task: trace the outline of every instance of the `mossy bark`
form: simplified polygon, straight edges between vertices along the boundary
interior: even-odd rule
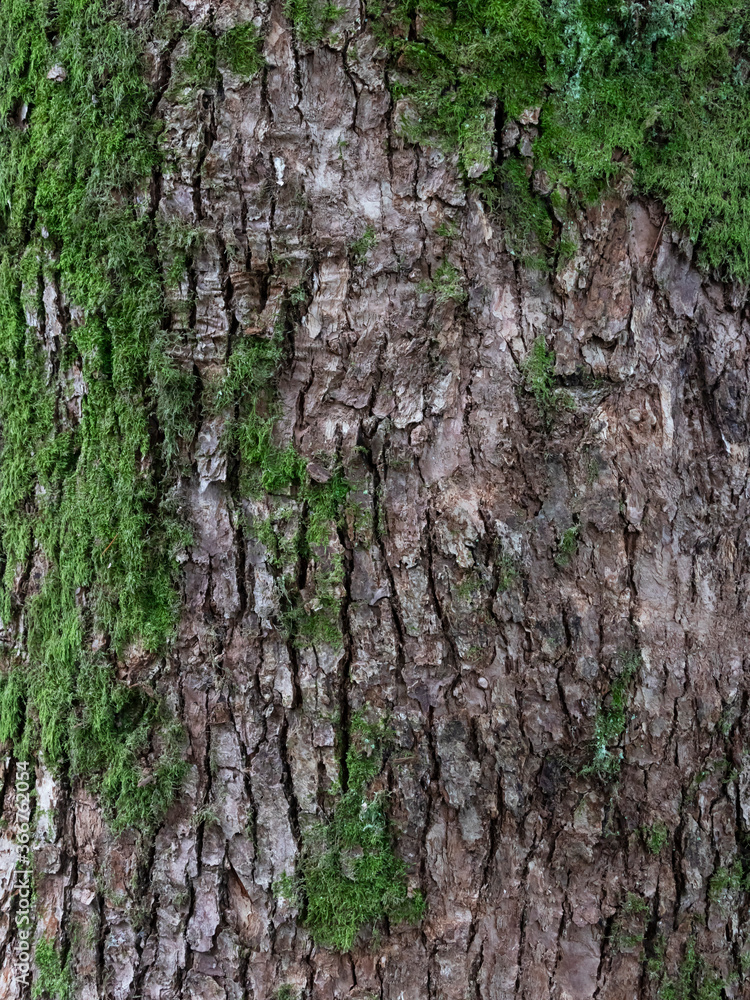
[[[187,775],[156,828],[115,828],[95,782],[36,756],[34,937],[44,962],[35,980],[47,994],[93,1000],[238,1000],[368,998],[423,1000],[618,1000],[623,997],[748,997],[748,830],[750,823],[748,428],[750,325],[747,289],[699,273],[659,205],[618,189],[575,217],[576,255],[555,274],[529,270],[508,254],[500,221],[467,189],[456,160],[403,140],[388,83],[389,59],[352,0],[325,44],[313,45],[292,30],[281,3],[196,1],[180,12],[182,29],[145,53],[164,152],[149,189],[154,221],[184,235],[162,330],[174,366],[190,375],[189,422],[174,429],[173,506],[191,539],[179,556],[179,615],[174,638],[155,652],[135,641],[116,652],[101,633],[86,635],[87,652],[107,655],[113,678],[182,727]],[[364,786],[394,849],[408,898],[427,901],[421,922],[365,925],[348,955],[316,943],[307,926],[304,891],[295,904],[277,891],[343,797]],[[238,74],[216,44],[208,46],[211,80],[188,78],[194,29],[220,37],[251,18],[261,34],[264,67],[256,73],[254,41]],[[2,638],[9,653],[23,646],[23,612],[52,568],[38,547],[20,568]],[[76,312],[55,287],[27,317],[53,364]],[[28,997],[17,969],[16,895],[6,878],[2,892],[0,996]],[[3,768],[1,865],[9,877],[19,856],[15,779],[19,749],[9,742]],[[379,772],[351,779],[356,719],[389,732],[384,744],[360,750]],[[86,408],[86,387],[73,366],[56,381],[60,406]],[[164,749],[159,731],[138,751],[144,789]],[[164,461],[160,412],[155,401],[145,464]],[[361,854],[347,840],[337,878],[356,877]],[[153,18],[152,4],[131,0],[129,30]],[[535,350],[544,363],[541,403],[530,369]],[[258,395],[245,357],[264,370]],[[270,478],[250,459],[267,457]]]

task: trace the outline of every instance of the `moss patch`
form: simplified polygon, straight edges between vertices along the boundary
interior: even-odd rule
[[[189,542],[172,494],[182,443],[194,434],[196,379],[171,359],[167,303],[202,240],[201,232],[181,222],[156,222],[149,198],[151,178],[160,165],[159,122],[151,115],[154,95],[145,81],[144,48],[164,33],[157,17],[137,29],[128,27],[124,8],[103,0],[12,0],[0,8],[0,475],[0,617],[7,627],[23,621],[23,641],[11,650],[0,683],[0,738],[30,760],[40,749],[51,767],[68,767],[99,791],[113,826],[151,827],[163,814],[185,772],[181,733],[156,697],[116,681],[114,662],[132,643],[157,656],[174,633],[178,608],[178,552]],[[292,495],[303,512],[298,554],[303,559],[326,538],[348,487],[340,473],[323,485],[310,482],[304,460],[291,448],[281,448],[273,441],[275,377],[284,354],[282,330],[272,338],[241,338],[221,378],[204,389],[204,409],[234,413],[223,445],[239,454],[240,491]],[[189,29],[176,81],[195,85],[214,82],[222,67],[249,78],[262,66],[257,30],[248,22],[218,35]],[[301,611],[291,599],[283,606],[289,628],[309,637],[334,638],[338,613],[324,593],[315,612]],[[54,323],[53,299],[65,310],[65,334],[48,357],[38,323]],[[70,413],[64,402],[74,372],[80,386],[80,416]],[[37,592],[24,593],[32,567],[39,566]]]
[[[235,74],[250,80],[265,64],[261,52],[262,40],[254,24],[249,22],[232,27],[218,36],[206,30],[191,28],[185,36],[186,54],[178,63],[178,81],[184,84],[209,86],[214,84],[222,68],[226,67]]]
[[[378,239],[373,226],[369,223],[365,228],[363,232],[358,238],[351,242],[348,249],[351,254],[355,264],[360,264],[364,263],[370,250],[377,244]]]
[[[346,8],[338,5],[328,0],[285,0],[284,13],[293,26],[296,34],[300,41],[307,45],[313,45],[322,39],[330,30],[338,19],[346,12]]]
[[[555,415],[563,407],[570,409],[574,405],[569,394],[557,386],[557,378],[555,374],[556,356],[554,350],[548,348],[544,336],[539,336],[535,340],[521,367],[524,390],[533,397],[546,429],[550,429]]]
[[[283,357],[283,320],[280,316],[273,338],[248,337],[240,341],[229,359],[224,375],[206,390],[206,405],[217,412],[230,407],[234,414],[227,427],[224,443],[239,459],[239,488],[242,495],[275,497],[270,518],[250,528],[267,548],[270,562],[277,572],[276,583],[281,629],[294,643],[340,645],[339,602],[334,590],[343,579],[342,563],[327,553],[331,532],[338,525],[350,488],[341,468],[335,467],[326,483],[313,482],[307,471],[307,461],[290,445],[281,448],[273,439],[277,415],[275,378]],[[312,564],[315,591],[308,607],[303,600],[299,579]]]
[[[386,809],[386,792],[371,792],[371,787],[383,766],[388,733],[383,725],[367,723],[361,716],[354,716],[351,727],[351,743],[346,756],[348,786],[339,795],[328,821],[314,826],[306,832],[304,849],[294,876],[283,875],[276,888],[281,895],[296,902],[302,909],[302,921],[316,942],[343,952],[350,951],[360,929],[386,918],[392,922],[416,922],[421,919],[425,905],[422,893],[408,894],[404,863],[395,855]]]
[[[639,654],[635,653],[625,657],[619,674],[613,683],[606,704],[601,706],[597,712],[594,724],[594,736],[592,741],[591,762],[581,769],[582,775],[595,775],[604,780],[610,780],[616,778],[620,771],[623,755],[623,751],[618,745],[627,724],[628,689],[639,668],[641,660]]]
[[[658,856],[669,839],[669,830],[666,824],[660,821],[658,821],[650,825],[641,827],[640,831],[650,855]]]
[[[0,684],[0,737],[30,759],[40,746],[52,767],[70,763],[74,772],[94,779],[115,822],[148,826],[160,814],[182,772],[174,731],[155,698],[129,691],[116,681],[110,659],[85,653],[94,634],[114,653],[137,639],[147,652],[161,650],[174,629],[177,601],[175,552],[186,539],[170,503],[168,469],[191,391],[171,359],[159,347],[164,314],[163,283],[155,228],[148,212],[147,185],[159,160],[157,123],[150,115],[152,95],[145,81],[142,55],[148,32],[131,30],[110,4],[93,0],[12,0],[0,8],[0,368],[0,571],[0,617],[8,625],[18,616],[24,578],[35,559],[44,568],[38,594],[29,595],[23,607],[25,644],[15,650]],[[54,298],[77,310],[52,356],[47,358],[35,315],[51,329]],[[63,400],[71,373],[77,371],[82,389],[80,420],[67,413]],[[142,753],[160,747],[165,750],[154,781],[140,788]],[[152,420],[156,408],[164,419],[165,435],[154,431]]]
[[[655,0],[647,5],[631,0],[615,4],[599,0],[401,0],[388,6],[371,4],[371,15],[381,14],[381,32],[401,59],[396,92],[409,98],[414,110],[403,121],[409,138],[457,152],[464,170],[505,214],[510,247],[524,257],[552,260],[555,240],[553,220],[565,210],[565,191],[573,193],[573,204],[597,199],[606,187],[630,175],[639,191],[662,197],[673,220],[698,245],[700,262],[744,281],[750,276],[750,64],[746,56],[750,23],[750,7],[732,0]],[[545,171],[544,196],[534,193],[525,166],[533,161],[514,152],[503,163],[495,158],[503,126],[511,120],[533,125],[528,135],[535,168]]]
[[[68,1000],[73,994],[73,979],[67,964],[62,962],[59,954],[52,941],[43,937],[36,945],[34,956],[34,961],[37,971],[37,977],[32,989],[32,997],[36,1000],[40,998],[47,1000]]]
[[[445,260],[439,264],[430,280],[420,284],[420,291],[433,295],[436,304],[440,305],[451,300],[461,302],[467,298],[467,294],[464,289],[465,278],[459,270],[449,261]]]
[[[554,561],[559,567],[564,568],[569,565],[572,559],[577,552],[580,529],[579,525],[573,525],[565,530],[559,539],[557,551]]]
[[[613,924],[611,935],[611,944],[614,951],[619,952],[628,951],[641,948],[645,935],[647,920],[650,913],[650,906],[644,898],[632,892],[628,892],[619,910],[617,918]]]
[[[662,974],[658,995],[659,1000],[721,1000],[728,985],[697,951],[694,937],[687,943],[684,957],[674,977]]]

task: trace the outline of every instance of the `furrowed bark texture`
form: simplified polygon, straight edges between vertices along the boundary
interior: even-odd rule
[[[240,337],[267,334],[279,301],[297,284],[305,287],[280,380],[278,437],[315,462],[337,456],[353,488],[348,516],[329,541],[345,567],[338,590],[344,645],[297,648],[275,629],[274,564],[247,524],[267,515],[268,502],[240,496],[235,463],[220,448],[224,415],[197,425],[181,494],[194,539],[185,572],[178,640],[166,659],[122,662],[121,676],[162,693],[188,730],[190,778],[154,838],[110,833],[92,794],[38,768],[35,831],[37,936],[56,936],[81,1000],[268,1000],[284,985],[306,998],[605,1000],[656,995],[645,961],[665,945],[664,969],[675,970],[692,938],[707,964],[726,977],[744,949],[747,912],[742,891],[709,892],[710,877],[737,862],[750,822],[750,765],[747,744],[749,318],[746,291],[709,281],[693,267],[658,205],[617,194],[579,217],[580,253],[557,277],[525,270],[505,251],[501,226],[466,189],[449,157],[402,142],[381,52],[352,0],[341,24],[357,42],[300,47],[280,7],[194,1],[192,23],[220,29],[262,14],[266,69],[247,85],[223,71],[220,85],[171,102],[164,84],[182,49],[155,54],[150,72],[165,94],[154,111],[166,126],[167,163],[151,189],[157,213],[201,226],[207,235],[180,293],[194,304],[181,360],[205,380],[222,368]],[[388,716],[396,735],[385,775],[398,852],[428,902],[423,924],[363,933],[350,956],[315,946],[271,885],[294,865],[305,829],[337,774],[348,719],[363,707]],[[639,649],[642,660],[628,690],[620,775],[607,781],[580,772],[591,760],[595,721],[625,657]],[[556,353],[556,374],[576,406],[559,408],[548,428],[524,384],[522,364],[540,335]],[[424,284],[446,258],[463,274],[466,300],[438,302]],[[25,997],[14,973],[12,903],[4,889],[2,997]],[[5,764],[4,870],[13,867],[13,761]],[[362,262],[349,248],[370,224],[378,240]],[[557,549],[565,530],[578,526],[577,548],[566,566]],[[67,315],[52,295],[45,329],[51,337]],[[658,854],[647,845],[654,823],[669,832]],[[649,913],[633,916],[627,893],[643,897]],[[459,231],[451,241],[435,233],[449,219]],[[725,995],[749,995],[736,980]]]

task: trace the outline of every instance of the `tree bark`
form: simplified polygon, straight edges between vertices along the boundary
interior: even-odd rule
[[[224,367],[240,338],[269,334],[281,300],[300,287],[279,382],[278,444],[292,443],[320,479],[338,462],[352,488],[343,517],[327,542],[295,567],[304,600],[315,604],[313,573],[338,554],[344,574],[334,585],[343,643],[293,643],[280,629],[276,564],[254,527],[292,498],[250,497],[238,487],[236,460],[221,446],[226,413],[197,422],[179,498],[193,537],[183,569],[178,637],[164,657],[133,656],[118,665],[122,678],[154,687],[186,727],[188,778],[156,833],[112,832],[92,791],[35,761],[37,794],[32,820],[36,872],[35,936],[55,939],[79,1000],[269,1000],[273,997],[457,1000],[612,1000],[653,997],[693,952],[724,981],[727,997],[750,996],[739,971],[747,937],[747,896],[730,874],[743,856],[750,819],[750,765],[747,758],[749,321],[746,288],[726,286],[696,271],[659,204],[638,200],[624,188],[578,216],[580,250],[557,275],[530,271],[505,252],[501,224],[469,189],[449,156],[403,142],[388,85],[388,62],[354,0],[347,0],[339,38],[317,47],[299,45],[279,3],[188,3],[192,24],[219,30],[255,15],[263,25],[265,69],[248,84],[225,69],[217,86],[196,88],[180,100],[165,85],[183,44],[150,53],[168,157],[154,184],[158,214],[200,227],[206,235],[180,294],[195,305],[181,360],[206,382]],[[280,875],[293,872],[308,824],[320,818],[347,744],[347,724],[360,711],[386,720],[394,734],[382,775],[397,853],[427,904],[421,925],[365,927],[349,955],[313,943],[300,910],[273,891]],[[16,858],[15,761],[9,754],[4,770],[2,997],[28,997],[17,976],[11,874]],[[539,411],[525,363],[539,337],[555,355],[555,412]],[[622,730],[596,743],[619,677],[624,677]],[[442,301],[429,284],[445,259],[456,269],[462,292]],[[370,225],[376,241],[359,253],[351,249]],[[133,2],[132,21],[150,17],[150,5]],[[446,221],[456,225],[455,238],[436,233]]]

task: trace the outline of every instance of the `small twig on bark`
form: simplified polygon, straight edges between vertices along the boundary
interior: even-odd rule
[[[119,533],[116,533],[116,534],[101,554],[104,555],[109,549],[116,540],[118,536]]]
[[[657,239],[652,250],[649,258],[648,265],[650,266],[657,248],[659,246],[661,238],[666,221],[666,213],[661,225]]]

